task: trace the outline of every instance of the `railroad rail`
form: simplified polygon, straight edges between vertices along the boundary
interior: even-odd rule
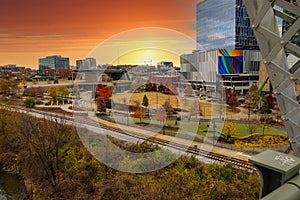
[[[252,164],[246,160],[240,158],[234,157],[216,152],[210,151],[205,150],[198,147],[196,148],[193,146],[189,146],[180,143],[176,141],[176,142],[154,136],[150,137],[134,131],[127,130],[125,131],[115,126],[115,127],[111,125],[111,122],[106,124],[88,120],[86,116],[80,119],[80,123],[104,129],[104,130],[113,131],[125,135],[146,141],[181,151],[184,151],[190,154],[198,156],[214,162],[223,163],[228,163],[232,164],[238,168],[244,169],[253,172],[254,170],[253,164]],[[71,116],[64,115],[32,109],[29,109],[21,107],[13,106],[12,108],[16,110],[21,110],[27,112],[35,113],[46,116],[74,122],[74,118]]]

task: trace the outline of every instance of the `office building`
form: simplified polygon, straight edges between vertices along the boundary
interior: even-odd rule
[[[205,83],[206,90],[214,93],[219,82],[225,88],[234,88],[240,95],[245,94],[252,84],[259,82],[259,70],[262,59],[257,42],[253,33],[243,0],[201,0],[196,7],[196,21],[197,49],[190,54],[181,55],[181,74],[190,82],[201,85]]]
[[[39,61],[39,72],[42,73],[43,73],[44,70],[49,69],[57,70],[60,69],[70,69],[69,58],[65,58],[60,56],[48,56],[45,58],[40,58]]]
[[[251,28],[250,23],[243,0],[202,0],[197,4],[196,9],[196,27],[197,41],[198,45],[197,49],[201,50],[224,49],[247,50],[259,50],[253,31]]]
[[[94,58],[87,58],[83,60],[76,60],[76,69],[95,69],[96,67],[96,59]]]

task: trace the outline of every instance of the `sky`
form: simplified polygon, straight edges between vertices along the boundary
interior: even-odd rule
[[[13,64],[34,68],[38,68],[38,58],[53,55],[61,55],[65,57],[69,57],[72,65],[74,65],[76,60],[85,59],[96,46],[120,33],[133,29],[147,27],[159,27],[171,29],[194,38],[195,38],[195,9],[197,0],[0,0],[0,65]]]

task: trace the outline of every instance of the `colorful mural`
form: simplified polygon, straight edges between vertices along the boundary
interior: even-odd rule
[[[219,54],[220,54],[218,58],[218,68],[219,74],[236,74],[243,73],[243,59],[242,52],[239,50],[220,49],[219,50]]]

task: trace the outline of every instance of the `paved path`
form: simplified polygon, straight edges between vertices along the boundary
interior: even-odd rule
[[[174,143],[182,144],[188,146],[192,146],[197,145],[197,147],[208,151],[225,155],[232,157],[238,158],[244,160],[248,160],[251,156],[251,155],[238,151],[218,147],[213,145],[208,144],[204,144],[207,143],[212,143],[211,139],[207,137],[202,136],[201,139],[206,143],[194,142],[196,141],[194,141],[171,136],[159,134],[157,133],[158,131],[155,132],[144,129],[143,129],[136,127],[128,126],[120,124],[117,124],[100,119],[99,118],[95,116],[93,112],[89,112],[89,119],[109,126],[116,127],[124,131],[133,132],[137,134],[140,134],[148,137],[152,137],[154,136],[160,139],[170,141]],[[79,111],[73,111],[68,108],[72,105],[70,104],[66,104],[64,105],[60,105],[61,109],[67,112],[74,113],[72,114],[82,113],[84,112]],[[184,134],[186,134],[190,136],[195,136],[195,133],[191,133],[184,131],[181,132]],[[198,135],[196,135],[196,137],[198,137]],[[58,106],[53,106],[56,107]]]

